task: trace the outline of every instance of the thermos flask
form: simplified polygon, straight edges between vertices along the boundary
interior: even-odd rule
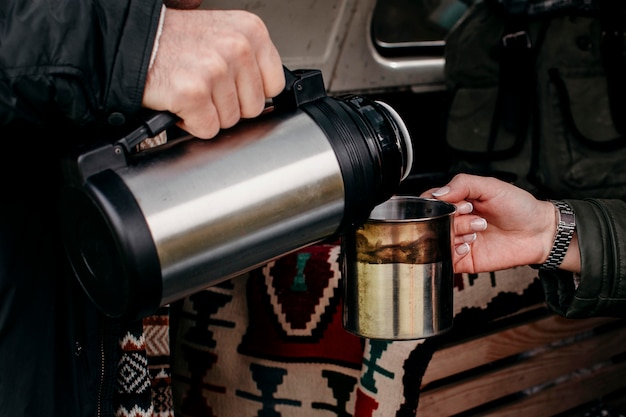
[[[335,237],[365,221],[374,207],[392,196],[411,169],[413,149],[407,128],[397,113],[388,104],[353,95],[334,98],[327,96],[320,70],[285,70],[287,83],[285,89],[259,118],[243,121],[208,141],[186,136],[150,150],[136,151],[134,145],[172,125],[177,119],[169,113],[158,113],[137,130],[118,140],[78,150],[64,162],[66,185],[61,196],[60,209],[64,245],[74,272],[87,294],[103,312],[112,317],[139,318],[152,314],[157,308],[247,271],[295,250]]]

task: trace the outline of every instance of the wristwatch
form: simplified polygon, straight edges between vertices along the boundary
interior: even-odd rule
[[[564,258],[573,236],[576,227],[575,214],[569,205],[565,201],[555,200],[550,200],[552,204],[556,207],[558,215],[558,223],[553,245],[546,261],[542,264],[534,267],[539,269],[548,270],[558,269]]]

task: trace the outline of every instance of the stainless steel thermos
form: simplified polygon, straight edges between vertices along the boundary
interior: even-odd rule
[[[65,248],[75,273],[88,295],[103,312],[114,317],[139,318],[153,313],[158,307],[242,273],[280,256],[334,236],[365,221],[373,208],[393,195],[410,170],[412,161],[412,144],[406,127],[396,112],[387,104],[358,96],[327,97],[319,70],[286,71],[287,87],[262,116],[242,122],[209,141],[187,136],[148,151],[134,151],[134,144],[170,125],[173,119],[159,122],[162,113],[123,139],[77,151],[65,162],[66,186],[61,198],[61,217]]]

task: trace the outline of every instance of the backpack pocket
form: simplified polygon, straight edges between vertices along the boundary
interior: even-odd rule
[[[450,95],[445,136],[446,142],[453,156],[453,170],[485,173],[506,171],[515,174],[515,183],[540,197],[559,198],[626,198],[626,138],[617,127],[626,124],[626,94],[614,94],[624,90],[626,70],[624,46],[607,51],[603,42],[605,29],[600,18],[596,16],[552,15],[527,19],[519,33],[527,33],[533,53],[526,55],[519,55],[503,49],[503,33],[512,33],[506,17],[480,2],[474,5],[447,36],[445,54],[445,75]]]
[[[564,197],[581,198],[585,197],[626,198],[626,138],[619,133],[613,118],[616,113],[609,99],[609,84],[599,55],[600,29],[597,19],[560,17],[553,20],[542,53],[539,67],[537,120],[539,125],[535,142],[534,158],[530,173],[537,185],[555,198]]]
[[[499,132],[501,111],[500,94],[500,44],[505,28],[504,21],[482,2],[476,2],[447,36],[445,51],[445,76],[451,96],[448,111],[445,136],[448,147],[460,158],[481,161],[506,158],[515,153],[520,144],[515,134],[508,131]]]
[[[499,101],[499,90],[498,86],[478,88],[459,88],[452,98],[447,119],[446,132],[447,144],[459,157],[475,161],[490,161],[509,158],[516,155],[519,151],[525,138],[516,132],[502,128]]]

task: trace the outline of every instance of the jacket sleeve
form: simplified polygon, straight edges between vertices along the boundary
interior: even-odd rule
[[[626,317],[626,202],[620,200],[598,199],[587,199],[585,200],[568,200],[575,213],[577,221],[577,231],[581,260],[581,270],[578,285],[574,286],[571,274],[560,272],[540,271],[549,306],[566,317],[577,318],[601,316]]]
[[[97,120],[120,125],[140,109],[149,62],[162,8],[162,2],[158,0],[3,0],[0,4],[0,97],[0,127],[15,121],[38,124],[42,124],[57,118],[64,118],[81,126]]]

